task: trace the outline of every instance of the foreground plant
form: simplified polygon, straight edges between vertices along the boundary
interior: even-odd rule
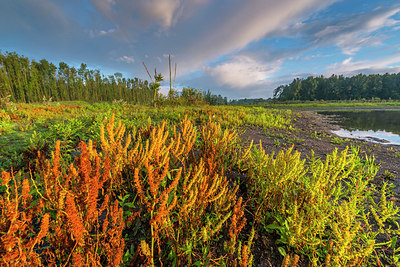
[[[248,188],[257,222],[265,232],[277,232],[281,238],[276,241],[281,245],[280,252],[285,255],[290,251],[307,256],[313,265],[325,264],[329,265],[351,266],[367,263],[375,248],[380,247],[374,242],[379,233],[388,232],[392,234],[400,234],[398,225],[393,229],[386,225],[390,222],[394,223],[399,210],[390,202],[386,201],[386,187],[382,189],[379,205],[373,201],[374,188],[370,186],[377,170],[372,158],[361,159],[356,148],[350,154],[347,149],[339,153],[336,149],[323,161],[312,156],[306,164],[305,160],[301,160],[298,152],[292,153],[292,148],[284,152],[279,152],[277,156],[265,154],[260,145],[260,149],[255,148],[248,163],[248,170],[251,181]]]
[[[207,107],[198,109],[192,114],[183,110],[171,115],[171,120],[148,119],[139,126],[135,124],[126,125],[114,115],[107,116],[99,130],[98,140],[80,143],[70,155],[75,155],[71,160],[63,155],[61,142],[57,140],[51,159],[39,153],[34,170],[18,172],[3,172],[0,181],[0,241],[1,265],[117,265],[147,266],[166,265],[171,266],[194,265],[251,266],[255,260],[253,243],[259,236],[274,232],[279,235],[279,252],[285,255],[283,265],[295,265],[307,257],[313,265],[360,265],[371,261],[373,251],[390,246],[392,263],[397,259],[396,236],[399,232],[396,222],[398,210],[387,198],[389,186],[383,185],[380,199],[376,199],[371,182],[377,170],[371,158],[361,159],[356,150],[334,151],[323,160],[313,157],[307,160],[300,160],[300,154],[291,150],[268,156],[262,148],[250,147],[243,151],[239,144],[237,131],[218,123],[219,119],[232,113],[228,108],[218,110]],[[262,123],[254,114],[238,113],[239,123]],[[285,127],[289,115],[285,113],[279,119],[264,125],[266,127]],[[390,241],[375,244],[379,233],[386,234]],[[238,174],[247,181],[247,193],[245,187],[239,188],[240,180],[234,177]],[[142,120],[147,115],[140,113]]]

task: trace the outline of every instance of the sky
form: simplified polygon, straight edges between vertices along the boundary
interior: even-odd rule
[[[214,94],[220,94],[231,99],[246,98],[270,98],[278,85],[290,83],[294,79],[320,75],[329,76],[333,74],[349,76],[359,74],[400,73],[400,1],[366,0],[217,0],[4,0],[0,0],[0,49],[2,53],[14,51],[31,59],[39,60],[44,58],[56,64],[62,61],[77,68],[83,61],[92,69],[99,69],[107,76],[119,71],[126,77],[138,77],[142,79],[149,79],[142,61],[153,75],[155,67],[164,76],[163,91],[167,90],[169,83],[168,58],[170,54],[173,68],[177,65],[175,84],[176,88],[189,87],[209,90]]]

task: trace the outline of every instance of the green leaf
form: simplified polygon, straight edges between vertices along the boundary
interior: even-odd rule
[[[132,215],[133,213],[130,211],[126,211],[125,214],[126,217],[128,217]]]
[[[395,263],[398,263],[400,260],[400,255],[396,255],[392,257],[394,258],[393,259]]]
[[[130,251],[127,250],[124,256],[126,258],[128,258],[130,255]]]
[[[286,252],[284,248],[282,247],[278,247],[278,249],[279,253],[283,256],[286,256]]]
[[[175,259],[176,258],[176,254],[174,250],[172,249],[171,248],[169,255],[168,253],[168,258],[171,259]]]
[[[394,249],[395,249],[395,248],[397,241],[397,236],[394,236],[391,240],[391,248]]]
[[[192,264],[195,266],[203,266],[203,262],[201,261],[196,261],[196,262]]]
[[[209,252],[210,247],[208,246],[206,246],[203,250],[203,257],[207,257],[207,256]]]
[[[275,223],[274,223],[267,225],[266,228],[269,229],[280,229],[281,227],[281,226]]]
[[[126,206],[130,208],[135,208],[136,207],[134,203],[128,202],[129,203],[125,203],[124,206]]]

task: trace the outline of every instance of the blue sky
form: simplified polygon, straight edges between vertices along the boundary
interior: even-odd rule
[[[107,74],[118,72],[130,77],[148,78],[142,64],[143,60],[151,71],[155,68],[164,75],[168,84],[168,55],[171,54],[173,64],[177,64],[176,87],[187,86],[204,89],[231,98],[271,97],[277,85],[290,83],[294,78],[321,75],[341,74],[348,76],[360,73],[400,73],[400,5],[399,1],[361,0],[278,0],[218,0],[67,0],[0,0],[0,48],[2,52],[11,51],[38,60],[45,58],[55,63],[63,61],[72,66],[78,67],[82,61],[92,68],[96,68]]]

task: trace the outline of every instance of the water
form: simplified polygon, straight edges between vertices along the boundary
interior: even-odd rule
[[[355,138],[383,144],[389,144],[400,145],[400,111],[384,111],[381,110],[377,111],[329,111],[319,112],[320,114],[332,116],[332,118],[341,129],[332,132],[341,137],[348,138]]]

